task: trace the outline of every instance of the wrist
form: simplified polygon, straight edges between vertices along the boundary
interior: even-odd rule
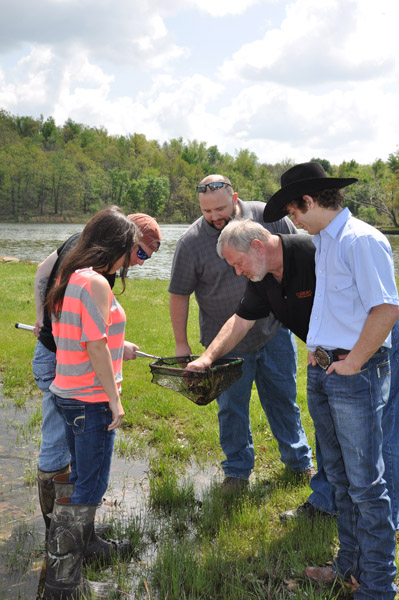
[[[369,356],[365,357],[361,357],[357,356],[351,352],[350,352],[346,358],[345,357],[345,361],[350,368],[355,372],[360,371],[363,365],[370,358]]]

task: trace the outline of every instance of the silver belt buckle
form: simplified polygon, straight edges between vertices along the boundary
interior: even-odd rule
[[[331,363],[330,357],[326,351],[322,348],[317,346],[314,352],[314,356],[317,363],[322,369],[326,370],[329,366]]]

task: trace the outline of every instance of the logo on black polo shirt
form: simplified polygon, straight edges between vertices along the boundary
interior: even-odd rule
[[[301,291],[296,293],[296,296],[300,299],[304,298],[308,298],[312,296],[312,290],[304,290],[306,291]]]

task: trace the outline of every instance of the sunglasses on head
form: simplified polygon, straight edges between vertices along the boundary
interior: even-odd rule
[[[201,184],[197,185],[196,189],[198,193],[205,193],[206,191],[207,186],[211,192],[212,191],[218,190],[223,188],[223,186],[228,186],[232,187],[230,183],[219,181],[221,182],[212,182],[204,184]]]
[[[146,260],[152,258],[140,247],[142,246],[138,245],[137,256],[138,258],[142,260]]]

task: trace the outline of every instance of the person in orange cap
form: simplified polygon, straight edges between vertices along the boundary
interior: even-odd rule
[[[53,477],[69,472],[70,456],[69,450],[64,430],[64,425],[62,417],[55,405],[54,395],[49,391],[49,387],[54,380],[56,363],[55,354],[56,348],[52,332],[51,319],[44,306],[48,292],[59,270],[62,261],[75,245],[81,234],[77,233],[72,236],[38,265],[34,283],[34,291],[37,316],[34,333],[38,339],[35,349],[32,364],[34,377],[38,388],[43,392],[42,409],[42,438],[38,461],[38,488],[40,504],[47,531],[50,524],[50,515],[53,507],[55,495]],[[128,214],[128,219],[134,222],[141,232],[139,244],[134,246],[131,254],[129,266],[141,265],[159,250],[162,238],[158,222],[152,217],[143,213]],[[135,351],[139,346],[125,340],[123,358],[128,361],[136,358]],[[115,281],[115,275],[107,275],[109,282],[112,288]]]

